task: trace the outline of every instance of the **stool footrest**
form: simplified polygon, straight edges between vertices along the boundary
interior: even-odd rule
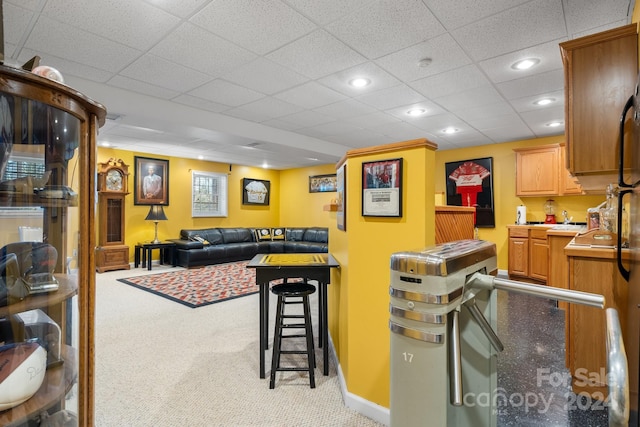
[[[309,368],[305,368],[287,367],[281,367],[275,370],[278,371],[287,371],[289,372],[296,371],[303,372],[301,371],[308,372],[309,370]]]

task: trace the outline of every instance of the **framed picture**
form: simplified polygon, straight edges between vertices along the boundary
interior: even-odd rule
[[[192,171],[192,217],[228,217],[228,177],[226,173],[219,173]]]
[[[337,227],[339,230],[346,231],[346,164],[347,163],[343,163],[338,169],[336,175],[336,187],[337,195],[336,199],[337,209],[336,211]]]
[[[396,159],[362,163],[362,186],[363,190],[362,199],[362,216],[398,217],[402,216],[402,158]]]
[[[134,205],[169,205],[169,161],[167,160],[149,158],[134,156],[134,178],[135,182],[134,189]]]
[[[325,175],[309,176],[309,193],[324,192],[336,192],[336,174],[329,174]]]
[[[243,192],[243,204],[248,205],[269,205],[270,191],[270,181],[247,178],[243,178],[242,186]]]
[[[476,207],[476,211],[474,217],[474,222],[477,227],[495,227],[493,195],[493,184],[492,179],[493,175],[492,162],[492,157],[445,163],[446,193],[446,199],[447,205]]]

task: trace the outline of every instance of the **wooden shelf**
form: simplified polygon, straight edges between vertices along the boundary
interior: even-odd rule
[[[0,412],[0,425],[7,427],[17,426],[21,425],[28,420],[33,418],[42,412],[60,403],[60,402],[69,391],[77,379],[77,372],[75,368],[77,365],[77,359],[76,350],[71,347],[64,345],[61,350],[61,356],[64,361],[64,364],[48,369],[43,382],[39,390],[29,399],[20,405],[10,409]]]
[[[78,284],[75,276],[62,275],[54,274],[59,283],[59,289],[56,291],[28,296],[23,300],[0,308],[0,317],[5,317],[11,314],[22,312],[39,308],[47,307],[61,303],[78,293]]]
[[[323,210],[326,211],[334,212],[338,210],[338,204],[330,204],[328,205],[324,205]]]

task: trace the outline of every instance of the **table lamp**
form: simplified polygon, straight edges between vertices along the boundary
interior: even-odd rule
[[[154,221],[155,225],[155,239],[150,243],[157,244],[161,242],[158,238],[158,233],[157,228],[159,220],[166,220],[168,219],[165,214],[162,205],[151,205],[148,213],[145,219],[146,220]]]

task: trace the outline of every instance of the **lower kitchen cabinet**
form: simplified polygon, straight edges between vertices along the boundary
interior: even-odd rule
[[[608,388],[606,384],[607,361],[606,336],[606,323],[605,310],[576,304],[568,304],[567,311],[566,336],[567,334],[566,348],[568,367],[573,377],[572,385],[574,393],[589,393],[593,399],[604,400],[608,395]],[[564,250],[568,259],[569,275],[569,289],[603,295],[606,301],[605,308],[614,308],[618,311],[623,337],[626,330],[626,321],[628,285],[618,272],[615,249],[591,248],[587,246],[568,245]],[[630,256],[623,250],[623,261]]]
[[[508,263],[508,273],[510,277],[532,279],[539,282],[546,282],[548,274],[548,247],[546,234],[547,227],[520,225],[508,226],[509,232]]]

